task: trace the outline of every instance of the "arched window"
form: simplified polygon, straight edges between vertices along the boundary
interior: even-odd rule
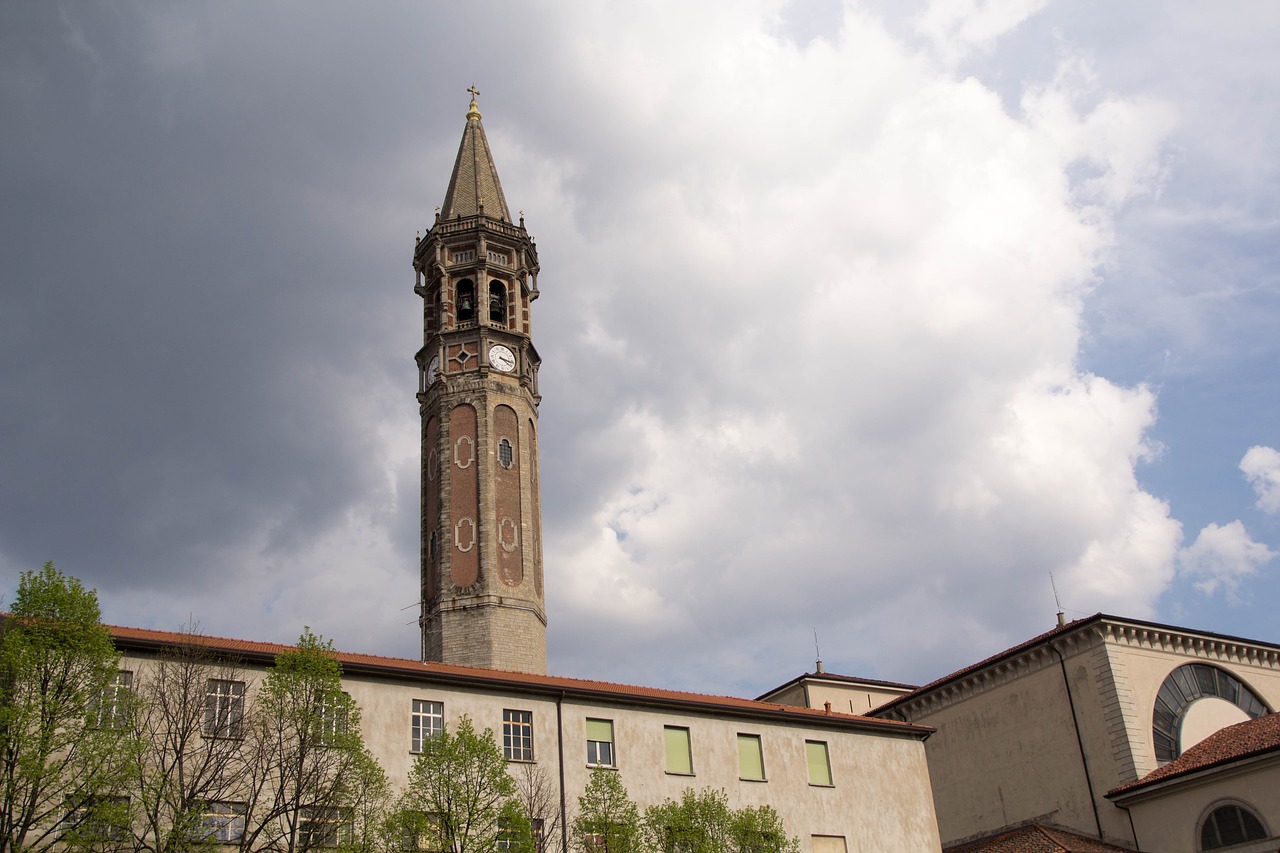
[[[456,304],[457,318],[459,322],[471,321],[475,320],[475,290],[473,282],[468,279],[462,279],[456,286]]]
[[[1176,669],[1165,679],[1158,692],[1153,713],[1153,737],[1158,764],[1164,765],[1182,754],[1181,738],[1183,721],[1188,709],[1196,700],[1208,697],[1216,697],[1234,704],[1250,718],[1256,718],[1269,712],[1267,707],[1253,692],[1230,673],[1206,664],[1186,664]]]
[[[500,465],[504,468],[510,468],[513,463],[513,448],[511,442],[506,438],[502,438],[498,444],[498,458]]]
[[[1235,803],[1229,803],[1216,808],[1205,818],[1200,830],[1200,851],[1208,851],[1266,838],[1268,834],[1258,817],[1250,810]]]
[[[494,280],[489,283],[489,318],[492,323],[506,325],[507,308],[506,288],[500,281]]]

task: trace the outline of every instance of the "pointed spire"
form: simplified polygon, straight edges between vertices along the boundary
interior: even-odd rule
[[[473,86],[468,89],[472,96],[466,118],[466,125],[440,216],[443,220],[475,216],[481,213],[508,222],[512,221],[481,122],[481,116],[476,99],[480,92]]]

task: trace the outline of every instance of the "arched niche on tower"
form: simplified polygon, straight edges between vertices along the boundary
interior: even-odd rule
[[[536,421],[531,418],[526,421],[526,433],[528,445],[528,457],[530,461],[528,474],[530,491],[531,506],[530,511],[535,520],[540,519],[540,491],[538,465],[537,428]],[[543,594],[543,573],[540,531],[540,525],[535,523],[531,528],[530,541],[527,546],[531,550],[535,596],[541,601]]]
[[[425,582],[425,596],[429,601],[438,598],[440,587],[440,493],[439,418],[432,417],[427,420],[423,430],[422,455],[423,477],[422,516],[422,529],[425,540],[423,551]]]
[[[524,578],[522,475],[519,418],[515,410],[508,405],[497,405],[493,411],[492,420],[494,503],[495,511],[493,521],[497,539],[496,560],[498,575],[503,584],[513,588],[522,585]]]
[[[470,590],[480,579],[479,498],[479,461],[477,457],[477,411],[470,404],[460,404],[451,409],[449,416],[449,457],[446,462],[450,467],[449,517],[451,528],[447,533],[450,559],[449,570],[453,586],[460,590]]]

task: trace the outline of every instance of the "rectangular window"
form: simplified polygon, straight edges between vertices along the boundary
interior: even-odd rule
[[[439,702],[415,699],[412,704],[411,727],[411,752],[420,753],[427,738],[440,734],[443,730],[443,705]]]
[[[246,815],[246,807],[244,803],[230,802],[208,802],[201,817],[201,828],[199,839],[225,843],[235,843],[241,839],[245,831]]]
[[[209,737],[238,738],[242,736],[245,683],[238,681],[211,679],[208,683],[205,702],[204,734]]]
[[[591,766],[598,766],[611,767],[615,766],[613,726],[612,720],[586,719],[587,752],[587,764]]]
[[[532,713],[528,711],[503,710],[503,748],[505,757],[509,760],[518,761],[534,761]]]
[[[765,781],[761,736],[751,734],[738,734],[737,739],[740,773],[741,780]]]
[[[805,747],[810,785],[827,786],[832,786],[832,780],[827,743],[818,741],[805,741]]]
[[[693,775],[691,752],[690,733],[688,728],[667,726],[664,730],[664,741],[667,773],[681,775]]]
[[[833,836],[813,835],[811,838],[811,850],[815,853],[847,853],[847,847],[845,837],[841,836]]]
[[[341,692],[331,694],[317,693],[314,700],[314,711],[316,722],[321,738],[331,738],[347,732],[349,721],[348,717],[349,701],[349,694]]]
[[[91,709],[90,722],[93,727],[105,729],[123,729],[128,723],[128,705],[133,683],[133,672],[122,670],[117,672],[112,682],[104,688]]]
[[[351,843],[353,836],[352,812],[348,809],[340,808],[318,808],[304,807],[300,810],[298,827],[299,845],[302,849],[315,848],[331,848]]]
[[[87,842],[99,843],[106,842],[122,842],[130,837],[130,799],[126,796],[107,796],[91,798],[68,810],[65,817],[66,833],[63,840],[72,842],[72,846],[82,845]]]
[[[437,815],[414,811],[405,811],[398,814],[401,843],[401,849],[408,851],[423,851],[423,853],[437,853],[444,850],[443,836]]]

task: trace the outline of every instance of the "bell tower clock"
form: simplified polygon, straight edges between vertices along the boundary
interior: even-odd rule
[[[465,129],[445,198],[431,229],[417,241],[414,254],[415,291],[424,301],[424,346],[417,354],[421,424],[421,626],[423,660],[542,674],[546,673],[546,651],[537,448],[537,374],[540,360],[531,340],[530,305],[537,297],[538,256],[522,220],[513,224],[489,149],[473,87]]]

